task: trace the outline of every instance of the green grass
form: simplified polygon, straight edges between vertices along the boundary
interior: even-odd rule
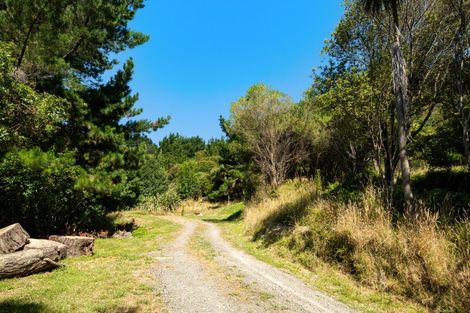
[[[191,237],[189,244],[189,251],[200,260],[204,260],[206,263],[214,261],[214,260],[217,255],[217,253],[212,246],[211,243],[206,240],[203,235],[201,225],[199,225],[195,231],[195,235]]]
[[[63,260],[66,267],[50,272],[38,274],[27,277],[0,281],[0,312],[10,313],[19,312],[35,313],[88,312],[151,312],[160,311],[161,305],[158,295],[154,292],[151,269],[153,261],[149,254],[171,238],[180,227],[175,224],[161,219],[143,212],[131,211],[123,214],[135,219],[139,227],[133,233],[133,238],[127,239],[97,239],[95,243],[95,255],[91,257],[85,256]]]
[[[241,202],[235,204],[229,205],[222,208],[218,209],[211,210],[209,214],[203,217],[202,220],[214,222],[219,222],[232,220],[240,216],[245,206],[245,204]]]
[[[223,231],[224,237],[237,247],[243,250],[261,260],[276,267],[286,270],[304,281],[311,286],[332,296],[360,312],[398,312],[426,312],[426,309],[416,304],[408,302],[385,292],[377,291],[361,286],[349,276],[343,273],[338,269],[316,259],[311,255],[295,253],[288,249],[287,245],[281,240],[269,246],[264,245],[258,241],[251,241],[249,236],[244,235],[243,225],[243,221],[236,221],[234,222],[225,222],[219,224]],[[303,264],[310,261],[308,270]],[[315,266],[310,263],[314,260]]]

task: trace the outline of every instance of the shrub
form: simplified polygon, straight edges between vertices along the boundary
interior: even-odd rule
[[[0,217],[0,226],[18,222],[33,236],[38,236],[61,232],[74,232],[78,226],[83,229],[89,228],[105,215],[105,210],[90,198],[86,192],[75,187],[78,178],[83,174],[81,169],[77,166],[71,154],[65,154],[57,155],[50,151],[45,152],[36,148],[29,150],[13,151],[6,154],[0,161],[0,200],[3,207]]]
[[[191,162],[187,162],[180,165],[178,169],[175,181],[176,183],[176,189],[178,194],[182,199],[195,198],[199,197],[201,195],[201,191],[202,185],[195,167]]]
[[[174,186],[170,186],[170,187],[166,192],[162,194],[157,197],[158,200],[158,204],[163,210],[168,211],[172,211],[176,210],[181,201],[181,199]]]
[[[151,196],[143,197],[137,207],[139,209],[140,209],[157,213],[161,212],[162,213],[171,211],[175,211],[181,203],[181,199],[174,185],[170,185],[168,189],[163,193],[155,196]]]
[[[159,155],[146,154],[144,158],[142,166],[138,169],[140,195],[144,197],[153,196],[163,193],[168,189],[169,185],[168,176],[165,170],[165,166],[163,158]]]

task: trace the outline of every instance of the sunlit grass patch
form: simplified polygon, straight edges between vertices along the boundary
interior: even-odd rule
[[[401,216],[394,217],[391,211],[382,204],[380,191],[370,186],[354,201],[344,202],[321,196],[317,197],[309,189],[296,187],[293,183],[288,183],[286,188],[279,188],[277,197],[248,205],[244,217],[244,232],[252,240],[266,251],[273,250],[279,255],[315,273],[323,265],[340,270],[358,285],[391,295],[409,302],[413,302],[439,312],[467,312],[470,305],[469,299],[470,291],[468,259],[468,238],[469,220],[465,219],[446,225],[439,221],[438,216],[421,203],[417,203],[420,214],[412,219]],[[293,187],[297,188],[297,192],[292,192]]]
[[[66,267],[52,272],[38,274],[27,277],[0,281],[0,312],[53,312],[155,312],[161,309],[160,301],[152,286],[153,276],[151,269],[153,259],[147,255],[169,240],[175,232],[179,229],[178,225],[143,212],[131,211],[123,214],[135,219],[138,227],[133,233],[133,237],[126,239],[97,239],[95,243],[95,255],[64,259]]]

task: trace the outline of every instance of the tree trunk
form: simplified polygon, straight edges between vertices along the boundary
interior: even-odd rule
[[[38,23],[42,10],[40,10],[40,11],[32,21],[29,27],[28,31],[24,40],[20,54],[17,61],[17,66],[18,68],[22,65],[23,59],[25,55],[29,40],[30,40],[32,33],[36,24],[37,23]]]
[[[0,279],[14,277],[25,276],[44,271],[50,270],[61,266],[58,261],[65,257],[66,249],[65,245],[53,241],[43,240],[31,239],[31,243],[25,246],[23,251],[0,255]]]
[[[467,117],[468,118],[463,118],[463,122],[462,120],[463,126],[463,141],[464,145],[465,157],[466,158],[468,171],[470,172],[470,139],[469,122],[469,118]]]
[[[404,60],[400,43],[400,32],[396,22],[395,29],[395,42],[393,43],[391,51],[392,55],[393,87],[396,99],[396,111],[398,126],[398,140],[400,163],[405,204],[405,212],[410,215],[414,214],[414,198],[411,186],[411,177],[409,161],[407,151],[407,118],[408,112],[407,87],[407,78],[405,60]]]
[[[20,224],[16,223],[1,229],[0,230],[0,254],[12,253],[21,249],[29,242],[30,235],[22,228]]]

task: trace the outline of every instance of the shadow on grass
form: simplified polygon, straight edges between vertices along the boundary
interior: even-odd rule
[[[202,220],[213,223],[220,223],[225,222],[238,220],[241,216],[242,214],[242,210],[240,210],[227,217],[223,218],[213,218],[207,217],[209,218],[203,218]]]
[[[276,242],[290,232],[291,232],[294,227],[296,222],[308,213],[308,209],[313,202],[318,196],[314,193],[306,195],[294,201],[280,204],[275,212],[262,221],[263,225],[253,236],[254,240],[262,239],[263,245],[266,247]]]
[[[106,311],[106,312],[115,313],[135,313],[140,312],[139,308],[135,306],[128,307],[124,307],[120,306],[110,311]]]
[[[24,300],[9,300],[5,301],[0,301],[0,313],[52,313],[56,311],[45,305],[40,303],[29,302]],[[105,310],[105,312],[110,313],[135,313],[140,312],[139,306],[119,306],[117,307]]]
[[[20,300],[9,300],[5,301],[0,301],[0,313],[28,313],[51,312],[53,311],[42,304],[31,302]]]
[[[234,221],[240,218],[242,214],[242,212],[245,206],[244,203],[240,202],[240,203],[233,204],[216,210],[214,213],[202,218],[202,220],[209,222],[216,223],[231,221]]]

